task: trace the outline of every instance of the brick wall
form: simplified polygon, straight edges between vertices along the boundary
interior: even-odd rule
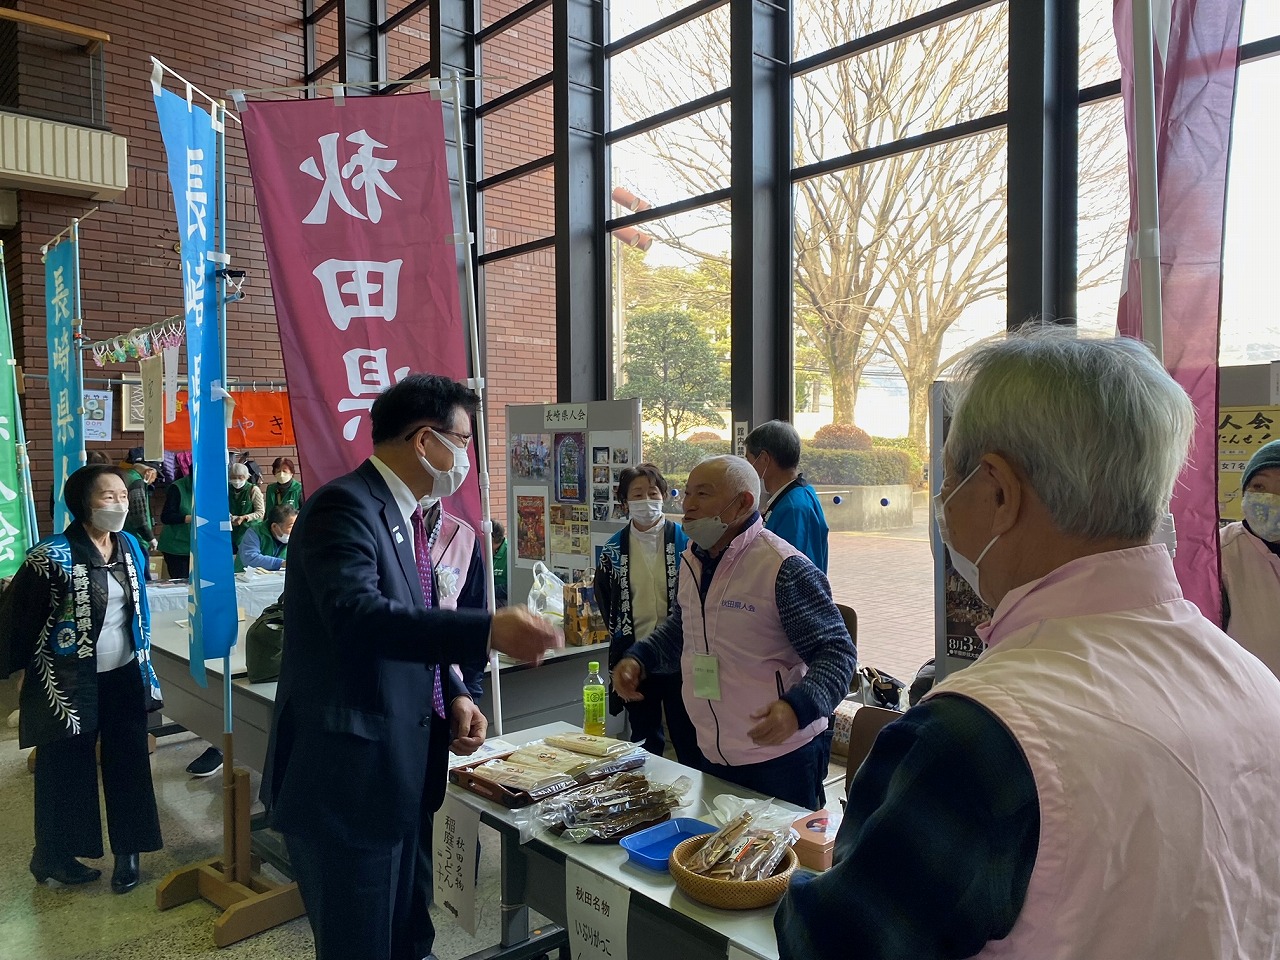
[[[81,226],[85,333],[92,338],[114,335],[182,311],[176,228],[148,79],[152,54],[214,97],[228,89],[285,86],[301,82],[304,58],[300,0],[208,0],[200,5],[172,0],[18,0],[18,8],[108,32],[113,39],[106,49],[107,119],[111,130],[129,139],[130,188],[118,201],[104,205]],[[495,516],[505,509],[505,404],[555,400],[554,258],[550,250],[490,265],[479,279],[485,292]],[[248,270],[247,299],[230,307],[228,322],[228,375],[243,380],[285,378],[261,235],[242,139],[234,130],[227,139],[229,248],[234,266]],[[18,361],[29,374],[47,372],[41,245],[92,206],[91,202],[25,191],[19,194],[19,226],[4,233]],[[551,149],[551,100],[548,92],[499,113],[485,133],[486,174],[514,166]],[[552,234],[551,176],[549,171],[490,196],[486,209],[494,233],[486,232],[486,250]],[[490,45],[489,58],[518,83],[550,68],[550,10],[523,22]],[[49,400],[44,380],[29,379],[23,400],[38,503],[46,503],[51,482]],[[429,58],[429,24],[425,13],[412,18],[388,37],[389,76],[399,77]],[[19,92],[24,110],[59,106],[58,59],[44,57]],[[336,20],[332,15],[320,24],[317,64],[336,52]],[[116,443],[99,446],[113,457],[142,442],[140,434],[120,434],[116,415]],[[136,374],[136,364],[97,368],[88,360],[86,378]],[[290,448],[253,451],[264,470],[275,456],[295,453]],[[82,64],[67,64],[64,80]],[[486,98],[502,91],[487,86]]]

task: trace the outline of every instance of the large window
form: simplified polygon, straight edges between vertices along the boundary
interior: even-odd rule
[[[924,467],[928,459],[928,398],[930,386],[962,347],[1006,327],[1007,138],[1003,122],[1008,99],[1008,6],[1001,2],[920,27],[905,22],[941,6],[929,0],[862,0],[849,4],[799,3],[794,35],[800,60],[793,85],[794,229],[794,422],[804,441],[810,480],[818,486],[831,529],[830,579],[835,598],[858,611],[860,660],[908,679],[933,654],[932,589]],[[852,515],[846,488],[888,481],[906,493],[888,495],[884,517]],[[870,458],[840,453],[871,445]]]

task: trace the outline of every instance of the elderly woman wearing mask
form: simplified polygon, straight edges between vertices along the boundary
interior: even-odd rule
[[[865,956],[1154,960],[1221,960],[1277,956],[1274,918],[1280,914],[1280,822],[1271,812],[1280,793],[1280,681],[1184,599],[1168,549],[1153,541],[1186,460],[1195,416],[1190,399],[1143,344],[1133,340],[1077,338],[1071,330],[1032,330],[978,346],[955,366],[952,416],[933,513],[956,570],[995,611],[978,632],[986,648],[976,662],[949,675],[903,717],[883,727],[853,780],[830,871],[794,880],[774,919],[781,959],[830,960],[849,955],[847,930],[857,929]]]
[[[144,583],[146,554],[136,538],[122,531],[128,511],[128,491],[120,473],[113,467],[93,464],[74,472],[65,482],[64,497],[73,519],[64,532],[44,539],[30,551],[5,594],[0,613],[0,675],[25,670],[20,702],[20,740],[22,747],[35,746],[35,847],[29,867],[36,880],[78,885],[96,880],[101,873],[76,859],[103,857],[95,745],[99,743],[110,846],[116,858],[111,889],[123,894],[139,883],[139,853],[161,849],[162,842],[148,754],[146,714],[162,707],[159,686],[149,658],[150,618]]]
[[[296,511],[301,509],[303,498],[302,484],[295,479],[295,469],[292,460],[282,457],[276,459],[273,464],[274,483],[267,485],[265,506],[268,513],[279,505],[289,505]]]
[[[1244,522],[1230,523],[1220,531],[1224,602],[1224,622],[1227,633],[1280,676],[1280,443],[1278,439],[1259,449],[1248,462],[1242,478]]]
[[[235,463],[229,467],[229,510],[232,527],[232,535],[233,549],[237,551],[249,525],[261,521],[265,514],[264,496],[261,490],[255,485],[249,483],[249,470],[245,464]]]

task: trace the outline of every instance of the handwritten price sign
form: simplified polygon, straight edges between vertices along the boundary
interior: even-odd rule
[[[566,924],[573,960],[624,960],[627,956],[627,930],[630,890],[571,860],[566,860]]]

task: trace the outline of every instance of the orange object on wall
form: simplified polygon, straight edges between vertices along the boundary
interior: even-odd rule
[[[228,445],[235,449],[276,447],[296,445],[287,392],[232,391],[231,395],[234,405],[231,425],[228,429]],[[190,450],[192,445],[188,409],[188,395],[186,389],[177,392],[177,419],[165,425],[165,448],[172,450]]]

